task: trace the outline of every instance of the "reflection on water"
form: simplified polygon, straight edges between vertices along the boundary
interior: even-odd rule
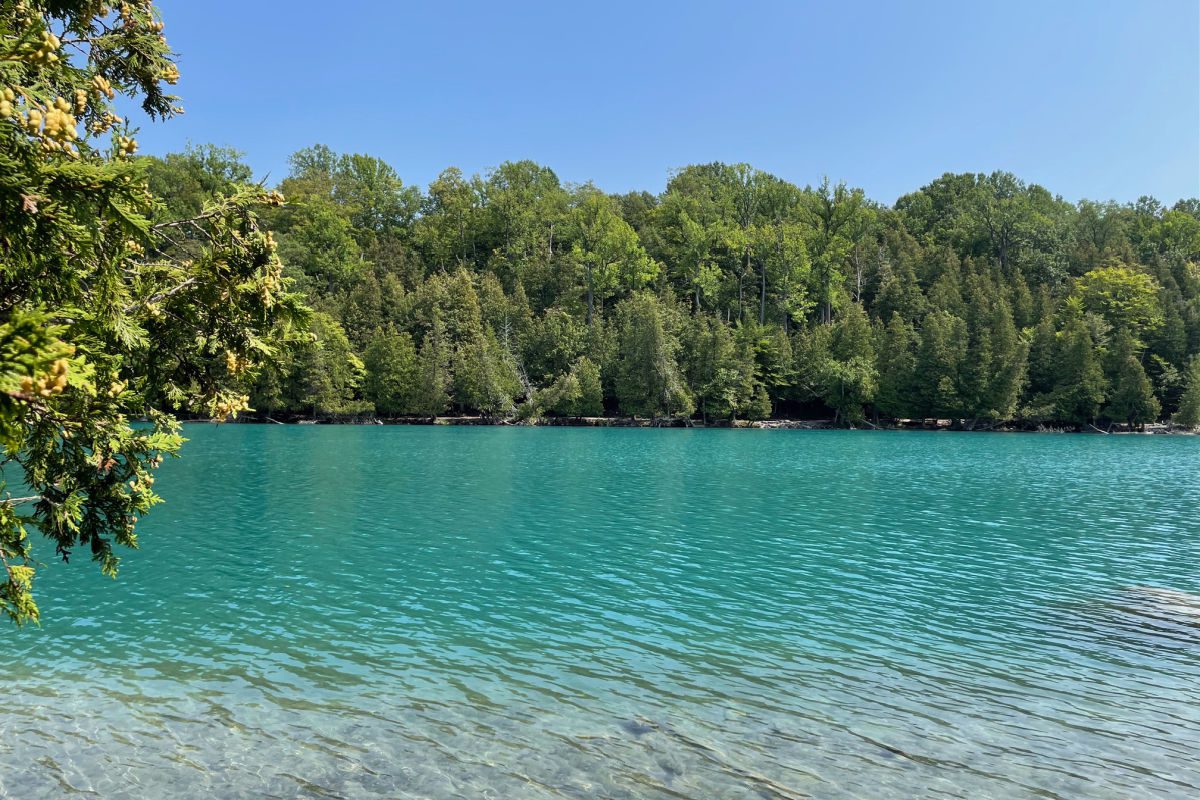
[[[143,552],[130,556],[116,584],[82,564],[50,567],[39,583],[45,628],[8,633],[1,657],[7,701],[0,710],[0,794],[16,798],[58,797],[75,792],[134,797],[356,797],[629,798],[1188,797],[1200,793],[1200,599],[1200,478],[1200,439],[748,431],[193,427],[183,461],[166,464],[159,485],[169,502],[147,520]]]

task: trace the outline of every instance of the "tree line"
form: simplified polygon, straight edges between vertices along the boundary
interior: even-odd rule
[[[1029,425],[1141,424],[1171,417],[1189,427],[1200,422],[1200,200],[1072,203],[1008,173],[944,175],[888,207],[841,183],[800,187],[744,164],[696,164],[674,172],[662,193],[606,194],[593,184],[564,185],[551,169],[529,161],[507,162],[481,176],[448,168],[424,190],[409,186],[381,159],[314,146],[292,155],[290,174],[277,186],[287,203],[264,214],[289,277],[315,310],[283,354],[266,363],[246,390],[259,415],[296,417],[417,416],[463,413],[512,418],[613,415],[695,417],[707,420],[832,417],[840,424],[899,419],[948,418],[970,428],[1014,420]],[[207,145],[147,162],[152,192],[164,198],[161,216],[184,218],[252,180],[237,152]]]

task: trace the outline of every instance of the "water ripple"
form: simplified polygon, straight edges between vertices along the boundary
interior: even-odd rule
[[[1200,794],[1200,440],[1175,438],[744,431],[222,427],[196,426],[184,460],[165,466],[159,485],[169,501],[145,525],[145,551],[129,557],[116,584],[79,565],[49,567],[39,582],[46,628],[12,633],[1,657],[11,700],[0,712],[0,796],[18,798],[60,797],[743,798],[1191,797]]]

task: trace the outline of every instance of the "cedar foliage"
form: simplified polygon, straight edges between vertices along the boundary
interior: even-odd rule
[[[169,118],[180,111],[167,88],[178,79],[157,11],[150,2],[111,5],[98,1],[0,2],[0,448],[0,611],[19,624],[40,618],[32,593],[37,564],[29,531],[44,533],[63,561],[81,551],[111,576],[118,570],[115,546],[136,547],[138,518],[161,500],[153,489],[155,468],[182,445],[176,413],[223,418],[247,409],[249,381],[305,313],[284,274],[272,233],[260,224],[255,211],[283,203],[279,193],[245,183],[250,172],[228,153],[210,148],[160,162],[133,158],[138,145],[127,122],[113,111],[117,93],[139,99],[150,118]],[[344,352],[316,346],[287,359],[292,371],[307,370],[301,394],[315,404],[354,403],[358,384],[337,381],[354,355],[337,319],[313,319]],[[180,177],[166,203],[154,193],[166,173]]]

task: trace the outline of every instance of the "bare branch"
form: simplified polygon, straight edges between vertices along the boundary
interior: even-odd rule
[[[128,306],[124,309],[124,313],[130,313],[137,309],[169,298],[177,294],[196,282],[196,278],[192,277],[185,280],[171,289],[157,294],[146,300]]]
[[[150,229],[157,232],[164,229],[180,227],[188,225],[196,225],[201,221],[217,216],[222,212],[222,208],[218,206],[208,210],[195,217],[190,218],[159,223],[152,225]]]

